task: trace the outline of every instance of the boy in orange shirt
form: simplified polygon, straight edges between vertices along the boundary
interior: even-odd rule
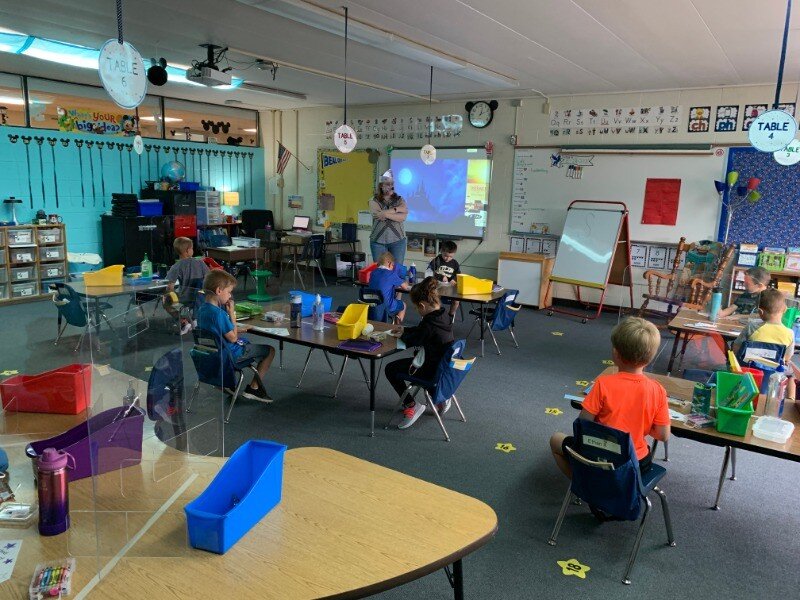
[[[654,358],[658,350],[661,338],[657,329],[652,323],[640,318],[631,317],[626,319],[612,330],[612,358],[618,369],[618,373],[599,376],[584,400],[579,418],[599,423],[629,433],[635,449],[641,472],[646,472],[652,464],[652,456],[644,436],[650,436],[659,441],[667,441],[670,435],[670,419],[666,392],[662,385],[646,376],[642,371]],[[554,433],[549,442],[558,468],[571,479],[571,467],[565,455],[564,445],[572,445],[573,438],[562,433]]]

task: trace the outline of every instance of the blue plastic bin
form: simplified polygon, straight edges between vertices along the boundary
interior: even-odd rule
[[[179,191],[187,192],[196,191],[200,190],[200,182],[195,182],[183,181],[178,183]]]
[[[316,294],[311,293],[299,290],[290,290],[288,293],[290,303],[292,296],[299,295],[302,297],[302,312],[301,314],[303,318],[312,316],[314,302],[316,298]],[[326,313],[331,311],[332,297],[320,294],[324,310]]]
[[[139,216],[162,216],[163,212],[163,204],[160,202],[146,202],[138,201],[138,206]]]
[[[237,449],[222,467],[208,487],[194,500],[185,507],[190,545],[194,548],[222,554],[229,549],[281,501],[283,462],[286,446],[268,441],[250,440]]]

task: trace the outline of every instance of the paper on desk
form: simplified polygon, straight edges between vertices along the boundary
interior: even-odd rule
[[[674,410],[675,409],[669,409],[670,417],[673,421],[674,420],[682,422],[685,422],[687,418],[687,415]]]
[[[290,336],[290,331],[286,328],[273,328],[254,326],[250,326],[249,329],[265,333],[283,336]]]
[[[7,581],[11,577],[16,560],[21,548],[22,542],[21,538],[13,540],[0,540],[0,582]]]

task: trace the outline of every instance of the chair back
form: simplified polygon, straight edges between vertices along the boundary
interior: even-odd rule
[[[241,229],[244,234],[254,236],[256,231],[264,229],[275,229],[273,214],[272,210],[258,209],[246,209],[241,211]]]
[[[491,318],[491,327],[493,331],[500,331],[505,330],[514,325],[514,320],[521,307],[515,301],[519,291],[517,290],[506,290],[505,294],[498,302],[494,312]]]
[[[180,348],[174,348],[163,355],[155,362],[149,376],[147,392],[146,406],[148,418],[154,421],[160,420],[171,422],[174,415],[180,410],[180,400],[182,396],[184,376],[183,369],[183,356]]]
[[[639,517],[641,509],[641,501],[645,494],[642,485],[638,461],[633,444],[628,433],[594,422],[578,418],[573,423],[574,446],[567,449],[567,458],[572,468],[571,491],[588,504],[620,519],[635,520]]]
[[[747,340],[741,344],[736,357],[741,366],[758,369],[764,373],[761,388],[761,393],[766,393],[768,386],[770,376],[777,368],[759,361],[755,358],[763,358],[778,364],[783,361],[786,347],[780,344]]]
[[[195,343],[190,352],[191,357],[200,382],[217,387],[235,388],[236,382],[236,371],[234,359],[223,340],[213,332],[204,329],[196,328],[193,331]]]
[[[380,290],[363,287],[359,287],[359,302],[369,305],[368,312],[368,319],[377,321],[386,322],[388,318],[388,313],[382,292]]]
[[[304,246],[300,260],[322,260],[325,256],[325,238],[324,234],[312,234],[308,239]]]
[[[181,303],[191,307],[196,303],[198,292],[202,291],[203,289],[204,278],[195,278],[190,280],[185,285],[182,281],[177,293]]]
[[[70,325],[80,327],[85,327],[88,323],[88,316],[86,310],[82,304],[80,295],[70,285],[63,283],[55,283],[51,285],[51,289],[55,288],[52,295],[52,301],[56,307],[59,314]]]
[[[255,236],[260,242],[260,247],[269,250],[278,250],[281,246],[278,232],[272,230],[260,229],[255,232]]]
[[[438,404],[453,396],[474,364],[476,358],[468,359],[463,359],[463,351],[466,344],[466,340],[457,340],[452,343],[440,362],[435,380],[435,388],[432,394],[434,403]]]

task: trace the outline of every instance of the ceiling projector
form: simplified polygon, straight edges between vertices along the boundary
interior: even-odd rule
[[[187,69],[186,74],[186,79],[191,82],[197,83],[205,86],[212,87],[218,86],[231,85],[232,81],[232,75],[228,73],[206,66],[201,67],[200,66]]]

